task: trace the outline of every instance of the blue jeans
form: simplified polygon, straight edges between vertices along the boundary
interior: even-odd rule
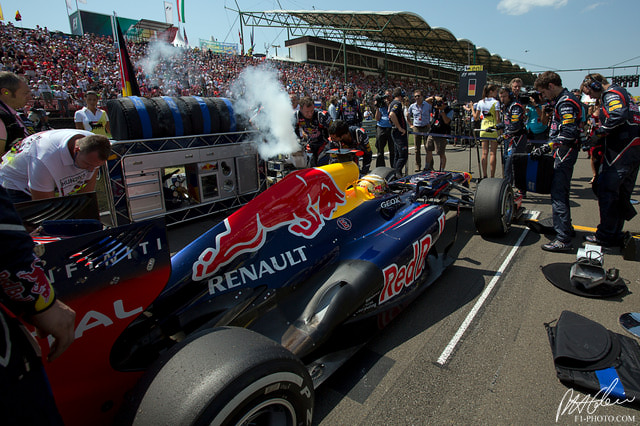
[[[402,170],[406,164],[408,160],[408,137],[406,132],[403,136],[398,130],[394,128],[391,133],[391,134],[395,149],[395,162],[393,166],[395,170],[397,176],[402,176],[403,174]]]
[[[624,220],[630,220],[636,213],[630,202],[631,195],[635,184],[640,164],[640,146],[630,148],[611,164],[608,163],[607,158],[603,160],[597,182],[597,193],[600,217],[600,221],[596,233],[597,240],[611,244],[622,244]]]
[[[578,146],[570,147],[562,145],[554,152],[554,172],[552,180],[550,194],[552,205],[553,226],[557,234],[557,239],[565,243],[569,243],[572,239],[573,230],[571,218],[569,197],[570,187],[574,166],[577,160],[578,154]]]

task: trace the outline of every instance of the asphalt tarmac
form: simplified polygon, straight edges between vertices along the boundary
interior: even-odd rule
[[[463,211],[459,219],[457,239],[451,253],[457,260],[443,275],[375,338],[316,390],[315,425],[387,425],[464,424],[517,425],[636,424],[640,423],[640,412],[634,407],[591,403],[584,394],[566,387],[556,377],[545,325],[558,318],[563,310],[570,310],[596,321],[617,333],[626,333],[618,323],[620,314],[640,310],[640,263],[623,259],[619,249],[604,255],[605,268],[617,267],[629,288],[629,293],[609,299],[593,299],[581,297],[559,290],[545,279],[540,269],[544,265],[560,262],[574,262],[586,231],[578,230],[572,252],[559,254],[542,251],[540,247],[549,238],[532,232],[522,224],[515,224],[505,238],[485,239],[475,232],[471,211]],[[575,168],[571,189],[571,208],[574,226],[595,227],[599,220],[597,201],[590,188],[591,170],[586,154],[581,152]],[[447,145],[447,170],[471,171],[475,177],[478,173],[476,148]],[[550,197],[529,192],[522,205],[530,212],[539,212],[540,219],[551,215]],[[216,221],[212,219],[198,222],[197,226],[170,228],[170,233],[188,241]],[[449,213],[444,238],[450,238],[455,228],[455,216]],[[640,232],[640,214],[625,225],[626,230]],[[408,168],[411,174],[415,168],[415,157],[411,150]],[[636,184],[633,198],[640,199],[640,187]],[[571,398],[583,403],[569,404]],[[503,171],[499,164],[497,176]]]
[[[540,270],[541,266],[558,262],[574,262],[585,232],[578,230],[571,253],[549,253],[539,248],[548,238],[530,231],[523,225],[514,225],[507,237],[496,239],[485,239],[475,232],[471,211],[461,213],[457,240],[452,251],[457,260],[439,280],[402,313],[370,343],[317,390],[314,423],[321,425],[367,425],[482,424],[498,425],[529,424],[543,425],[614,424],[639,424],[640,412],[629,406],[586,404],[584,393],[571,390],[557,380],[545,325],[559,317],[563,310],[573,311],[600,323],[615,333],[626,333],[618,323],[619,316],[625,312],[640,311],[640,262],[623,260],[620,249],[604,255],[605,268],[617,267],[629,288],[629,293],[609,299],[591,299],[577,296],[560,290],[547,281]],[[597,201],[588,183],[592,174],[586,153],[581,152],[574,171],[571,189],[571,209],[574,226],[596,227],[599,220]],[[471,170],[474,176],[478,175],[477,150],[449,145],[446,151],[448,170]],[[523,204],[529,212],[540,212],[540,219],[551,215],[550,196],[529,193]],[[624,229],[640,233],[640,216],[636,216]],[[450,213],[447,223],[449,232],[455,228],[454,219]],[[408,170],[413,173],[415,160],[412,150]],[[640,188],[637,184],[633,197],[640,200]],[[572,396],[585,404],[568,404]],[[497,177],[503,171],[499,163]]]

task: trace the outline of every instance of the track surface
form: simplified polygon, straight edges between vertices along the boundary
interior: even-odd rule
[[[544,324],[557,319],[563,310],[571,310],[599,322],[614,332],[625,333],[617,321],[622,313],[640,311],[640,263],[624,260],[618,250],[604,256],[605,268],[616,267],[627,281],[630,293],[610,300],[583,298],[561,291],[545,280],[540,270],[541,265],[558,262],[573,262],[585,231],[579,229],[572,252],[564,254],[546,253],[539,248],[548,238],[531,232],[524,225],[515,225],[509,234],[503,239],[484,239],[475,232],[471,212],[462,212],[458,237],[451,254],[457,259],[438,281],[332,377],[317,390],[314,423],[319,425],[526,424],[636,424],[640,422],[640,411],[626,406],[568,406],[567,399],[572,393],[556,377]],[[585,153],[581,153],[574,172],[571,191],[573,224],[593,228],[598,224],[597,202],[588,183],[591,177],[590,165]],[[447,149],[448,170],[469,170],[469,149],[449,145]],[[550,216],[551,209],[549,196],[530,193],[523,204],[528,210],[540,212],[540,218]],[[640,232],[640,217],[636,216],[624,229]],[[473,147],[471,170],[475,177],[479,168]],[[193,237],[180,227],[181,239]],[[412,173],[415,161],[411,150],[409,168]],[[640,200],[640,188],[637,184],[633,197]],[[455,223],[449,218],[447,232],[452,232]],[[576,391],[572,395],[582,401],[585,395]],[[194,230],[206,228],[209,224],[201,222]]]

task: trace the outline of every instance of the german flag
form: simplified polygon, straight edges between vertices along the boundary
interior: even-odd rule
[[[124,97],[131,96],[140,96],[140,90],[136,80],[134,68],[133,68],[127,48],[118,20],[115,18],[116,24],[119,49],[120,66],[120,70],[122,85],[122,94]]]

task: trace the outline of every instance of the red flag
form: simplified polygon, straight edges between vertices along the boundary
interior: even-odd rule
[[[241,49],[241,56],[245,55],[244,54],[244,48],[242,36],[240,30],[239,33],[239,38]]]
[[[15,20],[16,21],[21,21],[22,19],[21,15],[20,15],[19,11],[16,11]]]
[[[123,96],[140,96],[140,90],[136,79],[135,72],[130,59],[125,40],[120,27],[119,23],[116,18],[116,23],[119,48],[120,70],[122,85],[122,92]]]

